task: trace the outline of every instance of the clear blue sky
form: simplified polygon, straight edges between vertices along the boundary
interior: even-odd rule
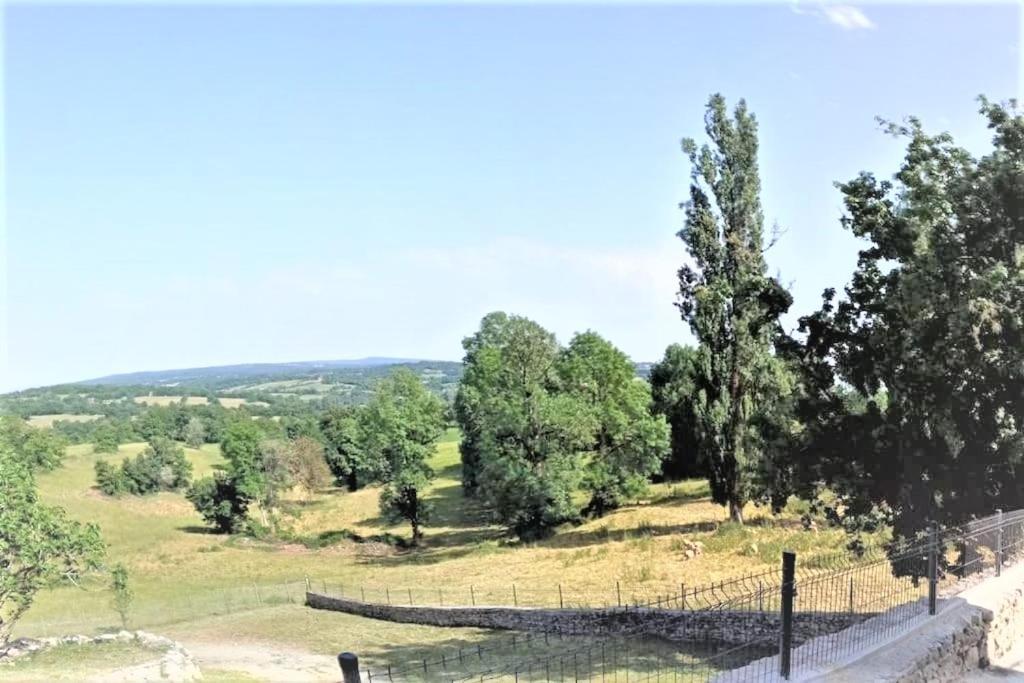
[[[246,362],[345,358],[377,355],[459,359],[461,341],[491,309],[530,315],[565,340],[575,331],[597,329],[637,360],[656,360],[668,343],[690,339],[674,308],[674,271],[685,257],[677,238],[689,174],[678,140],[702,132],[703,105],[711,92],[746,99],[759,118],[765,214],[787,231],[769,262],[795,290],[795,315],[813,310],[824,287],[844,285],[855,259],[856,242],[839,228],[840,198],[832,184],[867,168],[889,175],[900,158],[900,144],[880,133],[873,117],[919,115],[930,129],[947,129],[973,150],[984,151],[989,136],[975,110],[978,93],[1000,100],[1017,95],[1020,21],[1018,7],[778,5],[773,6],[549,7],[59,7],[7,6],[5,29],[7,352],[0,390],[45,384],[125,371]]]

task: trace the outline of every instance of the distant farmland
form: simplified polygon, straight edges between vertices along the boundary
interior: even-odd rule
[[[134,402],[145,405],[151,405],[166,406],[179,403],[184,397],[186,405],[205,405],[209,403],[207,397],[201,396],[137,396],[133,398]],[[269,404],[261,401],[249,401],[243,398],[234,398],[220,397],[218,399],[221,405],[227,408],[237,408],[245,404],[256,406],[265,406]]]
[[[52,427],[53,423],[58,421],[77,422],[86,422],[95,420],[103,417],[103,415],[95,414],[88,415],[74,414],[45,414],[30,416],[27,420],[29,424],[35,427],[46,428]]]

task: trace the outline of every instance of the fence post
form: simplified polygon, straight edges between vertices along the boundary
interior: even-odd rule
[[[564,604],[562,592],[562,587],[560,583],[558,584],[559,604],[559,608],[562,609],[564,608]]]
[[[512,586],[512,590],[514,602],[514,606],[518,606],[518,602],[515,584],[513,582]]]
[[[793,622],[793,607],[795,592],[795,568],[796,554],[791,551],[784,551],[782,558],[781,611],[780,654],[780,675],[788,681],[791,671],[792,630]]]
[[[616,583],[616,587],[617,597],[618,606],[620,607],[622,606],[621,593],[620,583],[617,579]]]
[[[257,601],[258,606],[262,606],[262,600],[259,591],[258,586],[255,580],[253,580],[253,586]]]
[[[338,654],[337,659],[343,675],[343,683],[361,683],[361,680],[358,667],[358,659],[355,654],[348,652]]]
[[[997,521],[996,545],[995,554],[995,573],[997,577],[1001,575],[1001,567],[1003,563],[1003,513],[1002,509],[996,509]]]
[[[475,598],[474,589],[472,585],[470,585],[471,603],[474,607],[475,605]]]
[[[929,536],[928,567],[928,601],[929,615],[935,615],[937,606],[937,588],[938,542],[938,528],[937,523],[933,522],[930,527]]]
[[[852,575],[849,579],[849,613],[852,614],[854,613],[854,583]]]
[[[409,603],[411,607],[413,604],[413,599],[411,591],[411,588],[408,589]]]

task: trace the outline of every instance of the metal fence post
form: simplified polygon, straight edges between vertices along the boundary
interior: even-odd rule
[[[937,572],[939,544],[938,539],[938,528],[937,524],[933,522],[930,529],[930,535],[928,557],[928,601],[929,615],[935,615],[937,610]]]
[[[1002,509],[996,509],[997,521],[996,543],[995,554],[995,573],[997,577],[1001,575],[1001,567],[1003,563],[1003,513]]]
[[[344,683],[361,683],[360,673],[358,667],[358,659],[355,654],[348,652],[338,654],[337,659],[341,669]]]
[[[780,668],[780,675],[788,681],[791,671],[792,632],[793,622],[793,607],[795,592],[795,568],[796,554],[791,551],[783,551],[782,563],[781,610],[780,650],[779,654]]]

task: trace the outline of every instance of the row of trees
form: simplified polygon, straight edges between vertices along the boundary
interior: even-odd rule
[[[324,414],[319,422],[309,419],[292,421],[282,428],[269,421],[235,420],[227,426],[220,446],[227,463],[226,469],[193,484],[187,495],[205,520],[223,532],[231,533],[253,527],[247,517],[251,506],[257,507],[263,527],[275,532],[281,492],[298,484],[312,491],[325,487],[334,479],[352,490],[371,483],[383,484],[379,503],[385,519],[410,523],[413,543],[418,542],[431,508],[423,496],[433,474],[428,461],[444,428],[445,405],[440,398],[428,390],[414,372],[400,368],[378,383],[368,404],[357,408],[336,408]]]
[[[800,318],[797,331],[787,334],[779,322],[792,300],[777,279],[767,276],[757,161],[757,123],[742,101],[730,115],[721,96],[710,99],[705,123],[709,144],[682,143],[694,169],[681,237],[691,258],[679,271],[679,309],[697,341],[697,348],[671,347],[652,372],[656,405],[673,424],[673,451],[692,452],[684,471],[705,471],[717,502],[728,506],[733,520],[742,521],[743,504],[753,499],[780,506],[791,493],[817,502],[826,487],[836,494],[828,512],[853,530],[882,522],[893,523],[897,536],[912,536],[929,521],[953,524],[994,509],[1024,507],[1024,478],[1017,476],[1024,461],[1024,119],[1013,102],[1001,106],[981,99],[981,111],[993,133],[993,151],[979,159],[956,145],[948,134],[928,135],[916,119],[902,125],[885,123],[885,131],[908,142],[905,160],[892,180],[879,180],[869,172],[839,186],[846,209],[841,225],[866,242],[844,293],[826,289],[819,310]],[[471,447],[466,453],[471,464],[480,458]]]

